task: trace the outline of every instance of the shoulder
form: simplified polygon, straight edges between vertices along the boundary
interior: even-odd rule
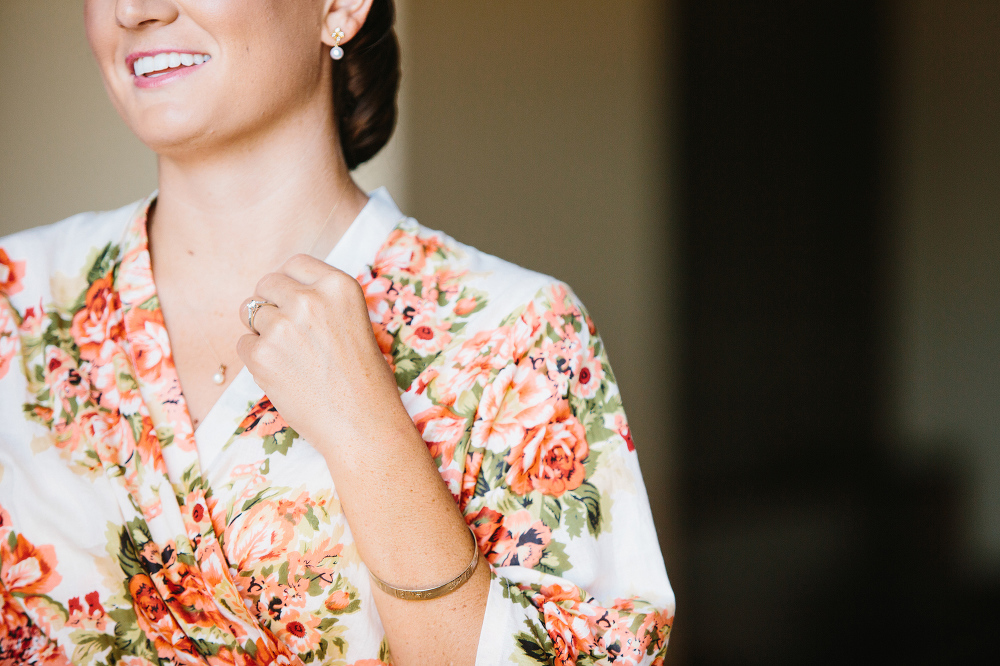
[[[125,229],[137,210],[145,202],[139,201],[113,211],[82,213],[53,224],[35,228],[0,238],[0,292],[16,309],[23,310],[18,304],[30,306],[49,301],[59,286],[53,283],[62,277],[71,278],[84,270],[87,259],[107,244],[120,242]]]
[[[525,268],[462,243],[443,232],[428,228],[408,217],[397,224],[376,256],[371,275],[414,289],[415,295],[444,307],[451,300],[459,317],[474,319],[477,327],[496,325],[514,311],[529,304],[548,292],[566,287],[554,277]]]
[[[532,348],[570,336],[574,344],[565,344],[564,356],[574,350],[580,351],[593,341],[594,328],[582,305],[567,285],[550,276],[515,265],[460,242],[443,233],[425,227],[410,219],[403,219],[391,229],[369,268],[360,278],[378,344],[395,373],[400,389],[418,392],[438,374],[450,375],[452,369],[464,369],[460,381],[478,382],[495,371],[528,355]]]

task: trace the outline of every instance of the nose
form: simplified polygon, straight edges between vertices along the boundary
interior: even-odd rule
[[[168,24],[176,20],[178,13],[177,4],[172,0],[116,0],[116,17],[118,22],[122,27],[133,30],[158,24]]]

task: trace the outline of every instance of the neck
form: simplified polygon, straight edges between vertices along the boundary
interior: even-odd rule
[[[159,196],[150,229],[150,245],[158,277],[172,279],[196,269],[205,278],[215,274],[245,280],[274,270],[292,254],[329,251],[368,200],[353,182],[346,167],[332,122],[317,114],[318,118],[296,118],[239,144],[206,154],[159,157]]]

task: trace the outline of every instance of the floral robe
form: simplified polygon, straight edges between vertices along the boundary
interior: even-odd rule
[[[195,431],[176,374],[147,252],[146,213],[151,199],[115,212],[81,215],[0,241],[0,664],[148,665],[153,664],[335,664],[369,666],[392,663],[365,566],[360,559],[323,457],[284,422],[244,369]],[[462,245],[403,216],[384,191],[378,191],[326,260],[360,280],[380,347],[395,373],[403,402],[431,451],[492,572],[477,664],[660,664],[667,645],[674,604],[618,390],[600,339],[581,304],[565,285]]]

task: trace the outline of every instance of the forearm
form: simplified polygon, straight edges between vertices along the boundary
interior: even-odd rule
[[[444,484],[422,439],[401,406],[388,409],[392,416],[376,422],[359,422],[350,434],[341,433],[336,442],[317,445],[326,460],[361,557],[371,571],[392,585],[412,589],[433,587],[453,579],[467,567],[472,557],[472,540],[460,510]],[[395,664],[474,664],[489,588],[489,567],[483,559],[470,580],[453,592],[435,600],[407,601],[394,598],[373,585],[373,592]]]

